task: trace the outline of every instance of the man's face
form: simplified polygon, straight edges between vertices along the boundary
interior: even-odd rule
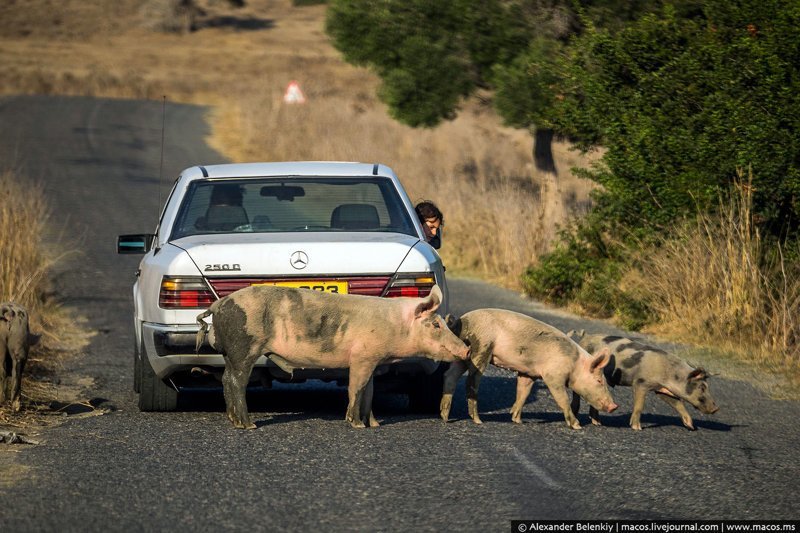
[[[432,238],[437,235],[441,223],[440,219],[435,217],[425,219],[423,224],[422,224],[426,239],[428,241]]]

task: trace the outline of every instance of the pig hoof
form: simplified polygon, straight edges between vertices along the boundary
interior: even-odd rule
[[[641,425],[639,424],[633,424],[632,423],[631,428],[636,431],[641,431],[642,429]]]
[[[570,424],[570,428],[574,430],[581,430],[582,428],[581,424],[577,422],[571,425]]]
[[[351,421],[350,423],[351,427],[358,429],[367,428],[366,424],[362,421]]]
[[[596,419],[592,419],[591,421],[592,425],[598,426],[602,426],[602,424],[600,420]]]
[[[512,422],[516,424],[522,424],[522,422],[521,417],[512,417]]]
[[[695,431],[697,430],[695,426],[691,424],[684,424],[687,429],[691,431]]]
[[[475,416],[477,417],[473,417],[472,419],[475,424],[483,424],[482,420],[479,417]]]
[[[372,418],[369,423],[369,427],[380,427],[380,425],[378,421],[376,419]]]

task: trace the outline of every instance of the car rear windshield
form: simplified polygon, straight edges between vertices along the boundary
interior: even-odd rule
[[[344,231],[393,232],[416,236],[411,217],[391,179],[370,177],[356,178],[292,177],[294,178],[254,178],[234,180],[201,180],[192,182],[184,197],[171,237],[175,239],[200,234],[271,232],[340,232]]]

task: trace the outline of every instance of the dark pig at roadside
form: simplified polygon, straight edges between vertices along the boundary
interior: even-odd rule
[[[608,412],[614,411],[617,407],[612,398],[603,375],[603,367],[609,362],[609,351],[605,350],[592,356],[556,328],[520,313],[499,309],[480,309],[467,313],[458,319],[448,318],[449,327],[470,347],[470,360],[453,362],[446,373],[440,412],[442,419],[448,420],[454,390],[461,375],[468,369],[467,392],[469,414],[475,423],[481,423],[478,413],[477,402],[479,382],[489,363],[518,373],[516,400],[511,410],[513,423],[521,423],[522,410],[536,378],[542,378],[564,415],[567,425],[573,429],[581,429],[580,424],[571,410],[567,387],[578,393],[598,409]]]
[[[678,357],[658,348],[644,344],[638,340],[612,335],[588,335],[581,331],[571,331],[567,334],[588,351],[604,348],[612,350],[612,360],[605,368],[606,377],[610,386],[629,386],[633,388],[633,408],[629,425],[635,430],[641,430],[640,418],[644,407],[646,393],[653,392],[679,414],[684,425],[691,430],[696,430],[693,421],[683,402],[689,403],[704,414],[715,414],[719,409],[711,394],[707,381],[708,375],[703,368],[694,368]],[[599,425],[599,413],[590,406],[590,417],[593,423]],[[580,405],[580,397],[573,395],[573,409],[577,415]]]
[[[29,334],[29,319],[27,309],[15,303],[0,303],[0,404],[9,402],[13,411],[19,411],[21,406],[20,401],[22,375],[28,356],[30,346],[38,341],[38,337]]]
[[[275,286],[252,286],[235,292],[214,302],[208,310],[197,317],[200,327],[197,337],[198,348],[208,333],[209,343],[225,357],[225,370],[222,379],[228,417],[237,428],[255,428],[246,409],[245,391],[254,364],[261,355],[265,355],[288,374],[298,368],[349,368],[348,403],[346,419],[353,427],[379,426],[371,412],[373,372],[378,365],[406,358],[421,356],[440,361],[454,361],[468,357],[468,348],[447,327],[443,319],[435,313],[442,301],[442,291],[435,285],[427,298],[383,298],[346,294],[335,294]],[[213,316],[213,325],[209,326],[203,319]]]

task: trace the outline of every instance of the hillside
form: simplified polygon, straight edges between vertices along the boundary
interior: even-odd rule
[[[169,100],[212,106],[213,137],[209,142],[233,160],[357,160],[385,162],[398,172],[414,201],[426,198],[439,203],[446,216],[446,238],[442,253],[451,272],[479,276],[516,288],[520,272],[549,247],[557,225],[586,208],[591,184],[573,177],[570,169],[588,162],[561,142],[554,147],[558,171],[557,194],[564,202],[567,212],[541,209],[541,192],[545,177],[536,175],[531,162],[532,141],[529,132],[503,127],[491,107],[488,94],[465,103],[457,119],[433,129],[415,130],[393,121],[375,95],[379,82],[371,72],[345,64],[324,33],[325,6],[294,7],[289,0],[250,0],[238,10],[219,0],[202,2],[207,13],[196,21],[197,31],[173,35],[153,30],[152,2],[105,0],[86,2],[78,0],[9,1],[0,5],[0,67],[6,74],[0,82],[0,93],[35,93],[159,99],[165,94]],[[298,80],[309,101],[306,105],[286,106],[281,98],[289,81]]]

